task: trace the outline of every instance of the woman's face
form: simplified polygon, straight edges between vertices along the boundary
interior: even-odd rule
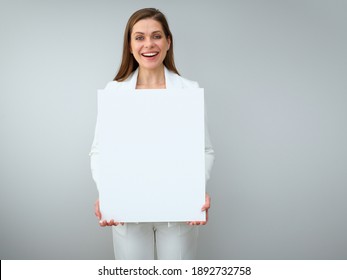
[[[144,19],[137,22],[133,27],[131,35],[130,50],[136,60],[139,64],[139,67],[150,70],[154,70],[162,66],[163,62],[170,47],[171,42],[170,38],[166,38],[161,23],[155,20],[151,19]]]

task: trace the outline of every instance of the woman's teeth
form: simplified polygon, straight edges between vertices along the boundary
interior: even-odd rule
[[[142,55],[146,57],[152,57],[158,54],[159,53],[143,53]]]

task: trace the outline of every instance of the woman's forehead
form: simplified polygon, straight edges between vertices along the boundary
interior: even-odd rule
[[[134,25],[132,29],[132,33],[148,33],[159,32],[163,32],[163,29],[161,23],[153,19],[143,19],[134,24]]]

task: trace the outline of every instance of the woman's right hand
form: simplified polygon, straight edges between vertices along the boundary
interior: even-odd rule
[[[103,227],[108,226],[113,226],[124,225],[124,223],[122,222],[115,222],[113,219],[109,221],[103,220],[102,219],[102,215],[100,209],[100,204],[99,199],[97,199],[94,206],[95,206],[94,211],[95,209],[95,214],[99,221],[99,225]]]

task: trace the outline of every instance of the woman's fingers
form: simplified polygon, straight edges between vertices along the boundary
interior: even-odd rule
[[[201,210],[204,211],[209,209],[211,204],[211,200],[210,196],[206,193],[205,198],[205,203],[202,208]]]
[[[103,220],[100,220],[99,223],[100,226],[103,227],[107,226],[107,221]]]
[[[210,208],[211,204],[211,200],[210,196],[206,193],[205,198],[205,204],[202,206],[201,211],[206,211],[206,221],[195,221],[187,222],[188,225],[206,225],[208,221],[208,209]]]
[[[99,225],[102,227],[109,226],[113,226],[124,225],[124,222],[117,222],[113,220],[113,219],[109,221],[105,220],[102,220],[102,215],[100,209],[100,204],[99,199],[97,199],[94,205],[94,208],[95,214],[99,221]]]
[[[120,222],[114,221],[113,219],[109,221],[105,220],[101,220],[99,221],[99,225],[103,227],[108,226],[119,226],[119,225],[123,226],[124,224],[124,222]]]

